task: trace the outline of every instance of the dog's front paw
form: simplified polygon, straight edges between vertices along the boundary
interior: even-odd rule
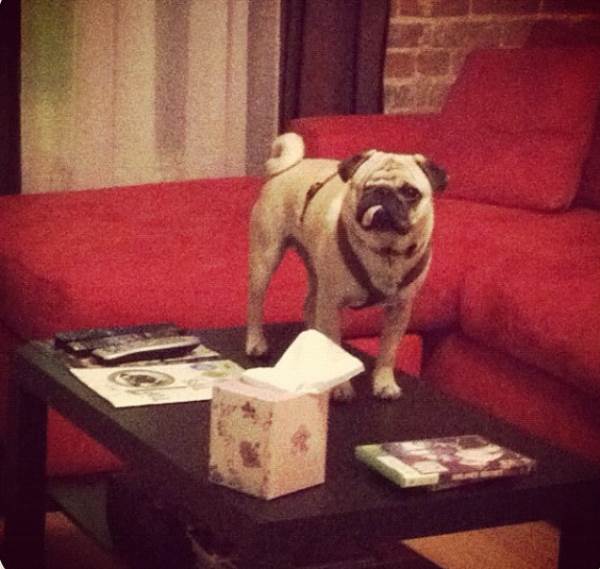
[[[355,392],[353,387],[351,383],[348,381],[334,388],[332,391],[331,397],[336,401],[341,402],[347,402],[353,400],[355,396]]]
[[[394,400],[400,398],[403,392],[396,382],[394,376],[393,371],[382,373],[375,376],[373,382],[373,395],[378,398],[386,400]]]
[[[394,382],[393,384],[381,386],[375,386],[373,390],[374,396],[380,399],[387,400],[394,400],[400,398],[402,394],[401,388]]]
[[[262,333],[256,333],[248,332],[246,342],[246,346],[245,350],[247,355],[251,357],[262,357],[268,354],[269,349],[267,340]]]

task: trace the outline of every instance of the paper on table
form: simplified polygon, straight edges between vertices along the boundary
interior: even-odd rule
[[[322,333],[311,329],[301,333],[288,348],[274,367],[263,367],[247,369],[242,375],[242,380],[253,385],[272,388],[294,393],[321,393],[345,382],[354,376],[364,371],[364,364],[358,359],[350,354]]]
[[[207,400],[211,399],[213,386],[232,379],[237,379],[241,376],[242,368],[231,360],[210,360],[196,362],[160,365],[136,365],[116,367],[70,368],[71,372],[96,393],[107,400],[115,407],[126,407]]]

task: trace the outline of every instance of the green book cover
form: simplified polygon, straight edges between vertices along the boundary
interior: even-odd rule
[[[357,458],[401,487],[410,487],[425,486],[435,489],[450,487],[494,478],[523,475],[532,471],[536,463],[534,459],[490,441],[478,435],[464,435],[459,436],[377,444],[358,445],[354,450]]]

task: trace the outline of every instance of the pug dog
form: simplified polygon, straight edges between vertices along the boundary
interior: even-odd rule
[[[326,159],[306,159],[303,139],[295,133],[286,133],[275,139],[266,166],[268,178],[252,211],[250,227],[249,278],[246,351],[249,356],[259,357],[269,352],[263,329],[263,306],[269,282],[288,246],[297,249],[306,267],[309,277],[309,288],[304,307],[304,317],[307,326],[318,330],[341,344],[340,310],[345,307],[359,308],[377,303],[383,304],[384,321],[379,352],[374,368],[372,390],[375,396],[384,399],[396,399],[402,394],[394,376],[395,351],[408,325],[414,299],[427,274],[431,257],[431,240],[434,223],[433,194],[446,186],[446,173],[421,154],[399,154],[369,150],[341,161]],[[334,400],[351,400],[354,396],[353,386],[348,382],[333,390]]]

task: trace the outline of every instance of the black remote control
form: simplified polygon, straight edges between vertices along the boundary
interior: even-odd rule
[[[92,354],[106,364],[114,364],[129,361],[134,361],[154,359],[160,359],[172,357],[177,357],[189,352],[201,344],[201,340],[195,336],[179,336],[148,338],[137,340],[126,340],[121,343],[117,343],[93,350]]]
[[[102,347],[110,342],[110,338],[121,336],[136,336],[140,339],[158,337],[181,335],[185,331],[172,323],[159,323],[106,328],[93,328],[57,333],[54,338],[55,347],[69,352],[79,356],[83,356],[89,353],[94,349]]]

